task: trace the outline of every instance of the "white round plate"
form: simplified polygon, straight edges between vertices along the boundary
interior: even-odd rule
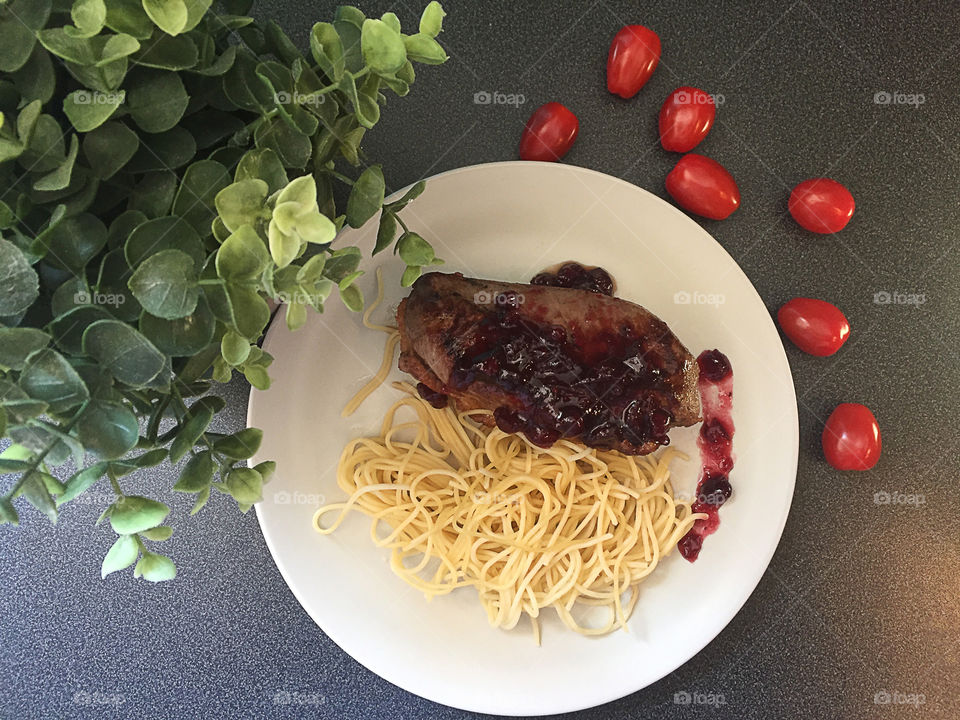
[[[279,468],[256,508],[265,539],[286,582],[309,615],[347,653],[381,677],[417,695],[460,709],[494,714],[537,715],[572,711],[605,703],[646,687],[684,663],[713,639],[736,614],[760,580],[778,544],[793,496],[798,448],[797,406],[790,370],[775,326],[751,283],[724,249],[698,224],[660,198],[624,181],[580,167],[549,163],[507,162],[456,169],[429,179],[425,192],[402,213],[407,224],[428,239],[446,264],[437,269],[483,278],[525,282],[543,267],[568,259],[604,267],[616,278],[619,296],[643,305],[664,320],[692,353],[717,347],[730,357],[734,371],[735,468],[730,477],[735,493],[722,510],[719,531],[706,539],[699,559],[692,565],[673,552],[642,585],[641,597],[627,631],[592,639],[567,631],[552,612],[544,613],[542,646],[537,646],[526,623],[507,633],[490,627],[472,589],[464,588],[429,602],[390,572],[387,551],[372,544],[368,519],[356,513],[331,537],[315,534],[310,521],[318,504],[343,500],[334,472],[343,447],[350,438],[378,432],[383,412],[399,394],[385,383],[346,421],[340,409],[380,366],[385,335],[367,328],[334,297],[298,331],[288,332],[281,316],[272,324],[263,347],[274,356],[271,390],[251,393],[247,424],[264,429],[263,444],[252,463],[274,458]],[[392,314],[407,290],[399,286],[402,262],[388,251],[364,261],[360,286],[368,300],[375,296],[375,267],[383,267],[387,298],[372,320],[393,324]],[[672,431],[672,444],[690,454],[690,462],[674,464],[675,490],[693,495],[699,467],[694,427]],[[336,245],[357,245],[368,255],[378,230],[376,218],[361,229],[343,231]],[[395,364],[390,380],[403,379]]]

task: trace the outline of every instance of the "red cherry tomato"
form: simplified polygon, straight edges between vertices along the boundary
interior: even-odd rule
[[[837,406],[828,419],[822,434],[822,444],[825,456],[830,465],[839,470],[869,470],[875,466],[881,453],[881,437],[878,423],[872,412],[864,405],[853,403],[844,403]]]
[[[557,161],[567,153],[577,137],[579,126],[578,118],[565,106],[557,102],[550,102],[539,107],[529,118],[523,131],[519,148],[520,158],[524,160]]]
[[[673,91],[664,102],[659,112],[659,132],[662,145],[666,151],[689,152],[705,138],[714,123],[716,110],[713,98],[702,90],[691,87],[682,87]]]
[[[607,86],[609,91],[625,99],[633,97],[648,81],[660,60],[661,46],[659,36],[653,31],[641,25],[629,25],[622,28],[612,40],[608,55],[607,66]]]
[[[853,215],[855,208],[854,198],[847,188],[837,181],[827,178],[814,178],[799,183],[792,191],[788,204],[789,211],[798,224],[810,231],[823,234],[838,232],[845,227]]]
[[[740,206],[740,193],[735,181],[728,171],[722,165],[707,157],[692,152],[681,158],[666,178],[666,190],[679,206],[688,211],[701,216],[717,220],[725,219]]]
[[[779,324],[789,339],[801,350],[815,356],[828,356],[833,354],[848,340],[850,329],[849,322],[840,309],[828,302],[817,299],[798,297],[789,301],[780,308],[777,315]]]

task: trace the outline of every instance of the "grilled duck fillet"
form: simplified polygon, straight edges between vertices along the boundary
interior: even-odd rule
[[[627,454],[646,454],[667,443],[669,427],[692,425],[700,420],[697,362],[661,319],[633,303],[586,290],[492,281],[434,272],[421,276],[398,307],[397,320],[402,339],[399,367],[435,393],[447,394],[459,410],[488,409],[495,415],[480,417],[508,432],[523,432],[532,443],[548,448],[561,437],[576,439],[591,447],[618,450]]]

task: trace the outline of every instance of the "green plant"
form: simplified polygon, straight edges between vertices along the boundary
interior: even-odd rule
[[[55,521],[60,508],[106,477],[116,498],[102,513],[119,536],[103,561],[103,576],[136,563],[134,574],[156,582],[174,577],[174,563],[145,544],[169,538],[168,506],[155,499],[124,494],[119,480],[136,470],[189,457],[174,490],[195,495],[195,514],[214,490],[231,495],[245,513],[258,499],[275,466],[269,461],[248,469],[245,462],[259,447],[262,431],[250,428],[228,436],[207,429],[225,402],[211,391],[238,370],[258,389],[268,388],[271,357],[256,345],[270,318],[268,299],[284,304],[287,325],[299,328],[309,308],[319,311],[335,289],[349,309],[361,310],[359,247],[335,247],[335,236],[344,223],[357,228],[382,211],[375,253],[392,246],[408,266],[403,282],[412,283],[423,266],[440,262],[424,239],[407,229],[398,213],[424,189],[420,182],[396,202],[386,205],[383,168],[367,162],[360,145],[365,133],[377,123],[386,90],[404,96],[415,76],[413,63],[441,64],[447,56],[436,40],[444,13],[437,1],[426,6],[417,34],[404,35],[393,12],[374,20],[352,7],[340,7],[332,23],[315,24],[307,57],[274,22],[259,23],[247,16],[250,2],[228,0],[219,14],[199,0],[0,0],[0,312],[0,435],[14,442],[0,457],[0,473],[14,478],[0,501],[0,521],[19,523],[14,500],[20,497]],[[78,470],[63,484],[50,470],[71,460]],[[350,187],[342,213],[333,195],[338,182]]]

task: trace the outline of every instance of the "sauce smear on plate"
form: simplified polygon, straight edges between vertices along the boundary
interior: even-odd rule
[[[719,507],[733,494],[728,475],[733,468],[732,441],[734,433],[732,413],[733,372],[729,359],[718,350],[708,350],[701,353],[697,359],[700,370],[699,385],[703,420],[697,442],[701,458],[701,472],[692,509],[694,513],[705,513],[707,518],[698,520],[678,544],[679,553],[690,562],[696,561],[705,537],[715,532],[719,525]]]

